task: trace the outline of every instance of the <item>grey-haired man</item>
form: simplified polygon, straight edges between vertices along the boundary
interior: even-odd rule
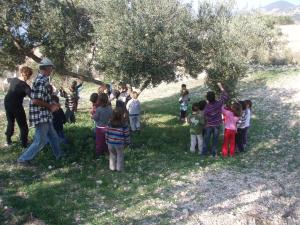
[[[60,108],[59,104],[51,103],[51,95],[52,89],[49,80],[49,78],[54,68],[52,61],[46,58],[43,58],[39,65],[39,73],[35,79],[32,86],[31,97],[29,108],[29,120],[30,126],[35,127],[35,134],[34,141],[18,159],[18,163],[26,164],[35,157],[38,152],[45,146],[48,139],[51,146],[54,155],[57,159],[61,158],[64,154],[59,145],[59,138],[53,126],[52,119],[52,112],[56,111]]]

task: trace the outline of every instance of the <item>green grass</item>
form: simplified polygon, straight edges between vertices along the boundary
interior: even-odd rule
[[[178,123],[178,95],[162,99],[157,99],[143,104],[143,110],[142,133],[132,135],[132,149],[126,149],[125,156],[125,173],[119,173],[108,171],[108,157],[94,159],[94,143],[92,135],[92,123],[89,117],[87,108],[80,110],[77,114],[77,123],[65,126],[65,132],[70,141],[69,145],[63,147],[69,157],[62,161],[55,161],[48,147],[37,155],[31,168],[23,168],[18,166],[14,163],[22,150],[18,144],[0,150],[0,194],[2,202],[0,202],[0,221],[5,221],[9,224],[22,224],[28,220],[29,215],[44,221],[49,224],[141,224],[147,220],[157,224],[170,224],[170,215],[168,207],[158,209],[159,203],[170,204],[177,202],[173,193],[174,182],[179,182],[189,183],[182,176],[195,172],[201,171],[207,168],[214,169],[248,170],[254,168],[266,168],[274,171],[281,160],[288,160],[288,171],[295,171],[299,166],[299,162],[293,155],[296,146],[299,133],[296,125],[290,126],[286,119],[299,119],[294,113],[296,109],[294,105],[280,101],[280,94],[277,90],[268,88],[267,83],[278,80],[283,75],[291,78],[300,71],[273,72],[253,74],[239,85],[245,96],[253,100],[254,104],[253,111],[254,116],[250,132],[250,141],[249,151],[244,154],[239,155],[234,159],[223,159],[215,160],[209,157],[201,158],[197,155],[189,153],[189,139],[188,126],[184,126]],[[203,93],[202,97],[193,95],[192,101],[199,101],[205,94],[205,89],[199,87],[190,91],[194,93]],[[4,128],[6,124],[4,114],[1,113],[0,125]],[[14,209],[13,213],[7,216],[5,206]],[[255,89],[263,90],[262,95],[255,95]],[[4,142],[3,131],[0,137],[2,146]],[[94,91],[88,84],[85,91]],[[33,138],[33,129],[29,136]],[[196,198],[201,202],[201,195]],[[277,108],[284,109],[283,113]],[[17,139],[15,134],[13,141]]]

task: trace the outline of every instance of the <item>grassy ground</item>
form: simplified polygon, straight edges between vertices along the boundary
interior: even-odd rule
[[[295,105],[290,98],[299,97],[299,93],[281,88],[281,82],[285,80],[290,81],[299,77],[299,70],[288,71],[272,71],[253,74],[239,84],[239,88],[244,98],[251,98],[254,103],[252,126],[250,132],[250,144],[249,151],[232,159],[224,159],[215,160],[209,157],[202,158],[195,154],[189,153],[189,140],[188,127],[178,124],[178,96],[173,88],[173,95],[162,98],[149,100],[143,103],[143,129],[140,135],[136,134],[132,136],[133,147],[125,151],[125,173],[119,173],[108,171],[108,157],[94,159],[94,143],[92,135],[92,123],[88,115],[88,107],[81,107],[77,115],[77,124],[65,126],[65,132],[70,141],[69,146],[63,146],[68,156],[64,161],[55,161],[49,148],[40,152],[33,162],[33,166],[28,168],[20,167],[14,163],[23,150],[17,143],[9,148],[0,148],[0,220],[5,224],[20,224],[39,221],[49,224],[174,224],[171,219],[176,216],[172,211],[181,199],[180,194],[174,194],[181,183],[190,183],[186,177],[190,174],[196,174],[208,170],[224,170],[245,171],[253,168],[271,171],[278,171],[279,165],[285,165],[289,173],[299,170],[300,162],[295,154],[295,150],[299,143],[299,105]],[[204,96],[206,89],[201,86],[191,85],[192,101],[198,101]],[[197,193],[194,199],[197,203],[205,202],[205,193]],[[0,113],[0,124],[4,131],[5,123],[4,112]],[[4,135],[2,131],[0,138],[2,147],[4,142]],[[34,131],[30,130],[31,139]],[[282,164],[283,158],[286,164]]]

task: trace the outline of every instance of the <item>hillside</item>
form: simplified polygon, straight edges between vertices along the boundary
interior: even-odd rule
[[[297,6],[287,1],[277,1],[275,2],[274,2],[263,7],[262,9],[266,10],[264,11],[273,12],[283,12],[291,10],[295,8]]]

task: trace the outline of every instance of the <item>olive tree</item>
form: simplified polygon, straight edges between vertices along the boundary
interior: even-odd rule
[[[90,50],[91,40],[91,33],[93,33],[93,27],[86,9],[78,6],[79,2],[58,0],[13,0],[9,1],[0,1],[0,62],[1,66],[9,69],[13,68],[17,65],[25,62],[26,58],[30,58],[37,62],[42,59],[33,52],[37,49],[45,56],[52,59],[56,66],[56,70],[60,75],[64,75],[83,78],[84,80],[97,82],[87,73],[80,75],[73,70],[75,64],[83,62],[77,55],[88,54]]]

